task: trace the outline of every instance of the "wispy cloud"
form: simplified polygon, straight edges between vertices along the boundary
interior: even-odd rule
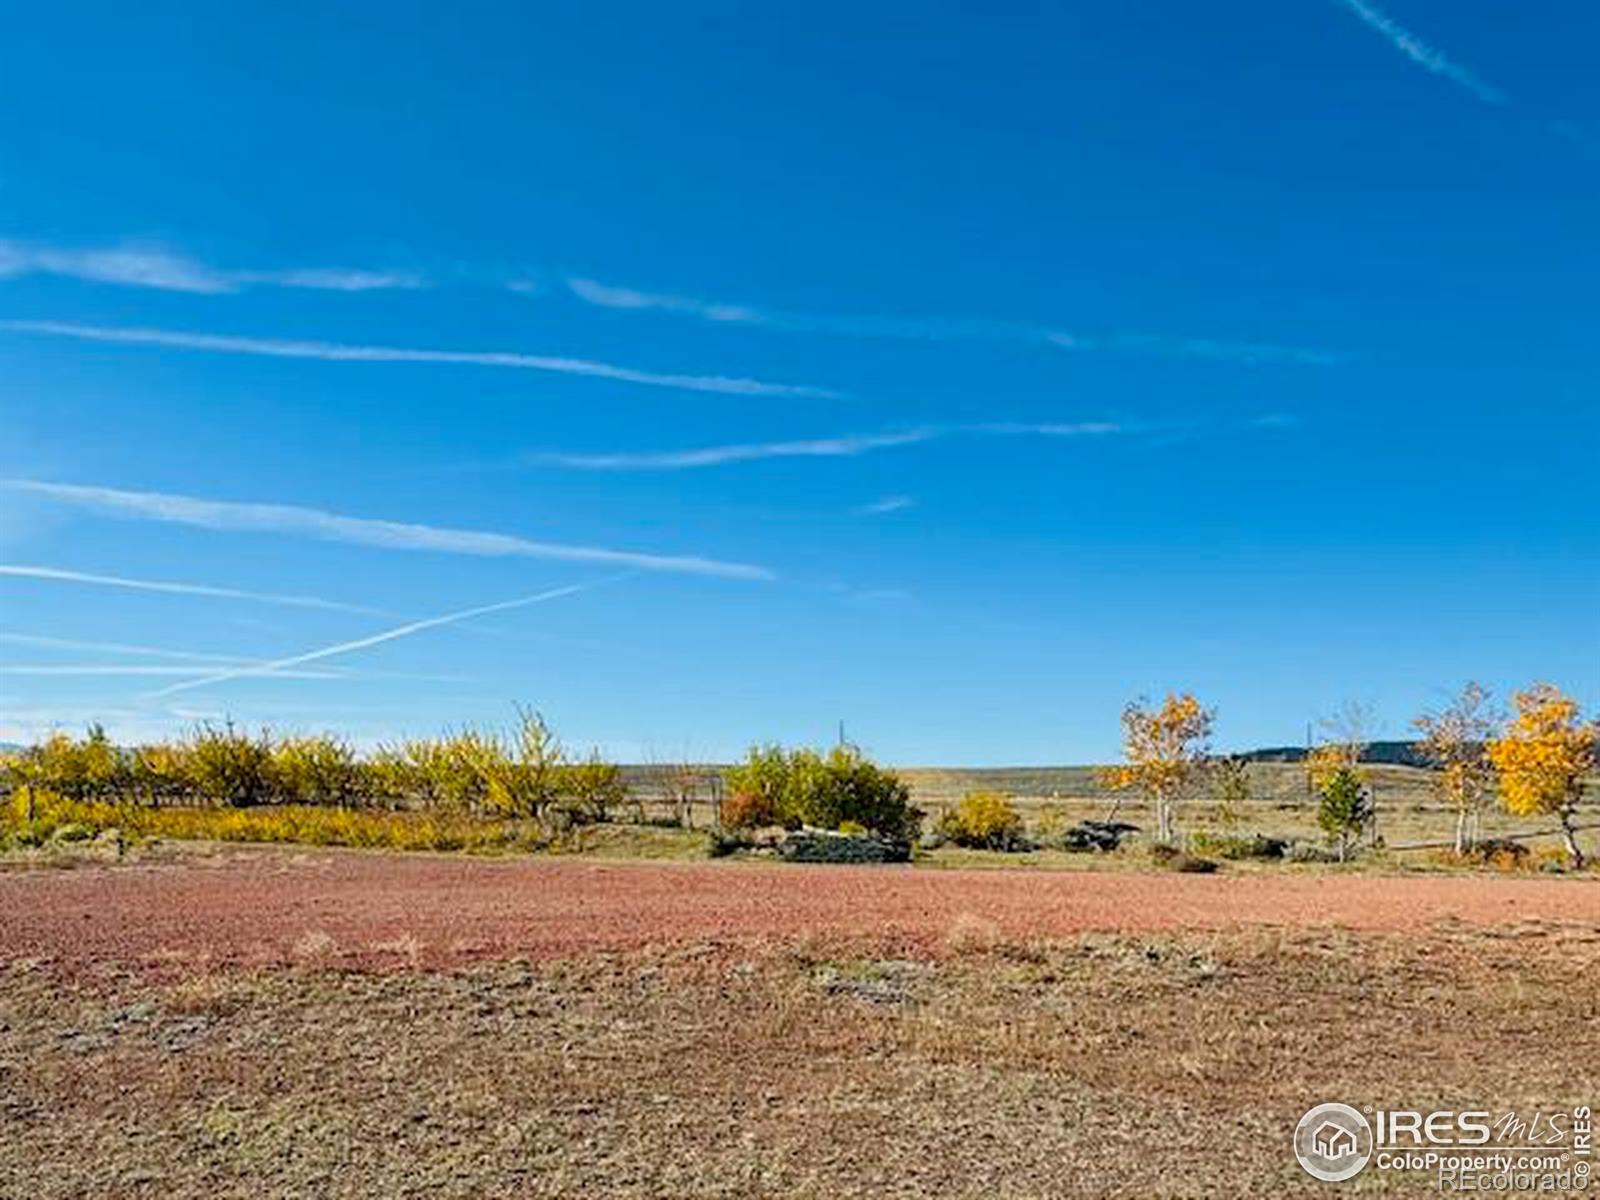
[[[756,443],[741,443],[682,450],[589,454],[542,452],[525,456],[523,462],[594,471],[634,471],[698,469],[767,459],[853,457],[877,450],[910,446],[953,437],[1016,436],[1051,438],[1105,437],[1152,431],[1157,425],[1128,425],[1111,422],[1078,422],[1074,423],[985,423],[923,427],[918,429]]]
[[[1048,346],[1071,351],[1104,351],[1153,357],[1207,359],[1253,365],[1276,364],[1330,366],[1345,362],[1349,356],[1335,351],[1262,343],[1139,334],[1088,335],[1040,325],[976,318],[803,314],[606,284],[588,278],[569,277],[564,281],[571,294],[588,304],[611,309],[659,311],[717,323],[746,325],[793,333],[904,340],[1009,342]]]
[[[961,427],[961,432],[1002,436],[1058,438],[1106,437],[1152,431],[1164,427],[1156,424],[1129,425],[1117,422],[1062,422],[1024,423],[1012,422],[986,423]]]
[[[137,327],[106,327],[54,321],[0,320],[0,331],[68,338],[85,341],[151,346],[187,350],[326,361],[444,364],[531,370],[597,378],[674,389],[755,397],[836,398],[840,393],[822,387],[772,383],[748,378],[651,372],[590,360],[510,352],[437,350],[220,335]]]
[[[0,564],[0,577],[18,578],[150,592],[246,601],[280,606],[317,609],[373,616],[394,615],[378,609],[308,596],[276,594],[184,582],[156,581],[93,573],[36,565]]]
[[[1063,349],[1078,351],[1102,350],[1160,358],[1211,360],[1249,366],[1276,365],[1333,367],[1348,362],[1351,356],[1344,352],[1260,342],[1237,342],[1203,338],[1134,334],[1119,334],[1097,339],[1074,334],[1051,333],[1046,340]]]
[[[101,514],[178,524],[221,531],[283,534],[379,548],[491,557],[520,557],[740,579],[771,579],[772,573],[761,567],[692,556],[659,555],[597,547],[535,541],[512,535],[347,516],[293,505],[213,501],[188,496],[26,480],[4,480],[0,486]]]
[[[1426,70],[1456,83],[1487,103],[1499,105],[1507,102],[1506,95],[1400,25],[1368,0],[1336,0],[1383,37],[1397,50]]]
[[[418,290],[429,286],[427,279],[420,274],[395,270],[378,270],[351,268],[294,268],[274,271],[232,271],[228,277],[242,285],[262,285],[293,289],[322,290],[342,292],[360,292],[380,290]]]
[[[227,269],[211,265],[163,247],[133,244],[96,248],[63,248],[0,238],[0,279],[35,274],[55,275],[90,282],[203,294],[226,294],[258,286],[348,292],[422,288],[428,286],[426,277],[411,271],[347,268]]]
[[[538,453],[527,456],[524,461],[592,471],[671,470],[690,469],[775,458],[852,457],[874,450],[916,444],[940,436],[940,431],[925,429],[904,432],[856,435],[759,443],[742,443],[679,451],[601,454]]]
[[[0,632],[0,644],[72,652],[86,652],[215,664],[235,664],[249,660],[231,656],[181,651],[123,643],[95,641],[5,632]]]
[[[51,664],[45,665],[23,664],[0,664],[0,676],[61,677],[179,677],[192,678],[209,676],[215,669],[195,666],[107,664]],[[255,670],[251,668],[252,673],[268,674],[280,678],[308,680],[331,680],[349,678],[345,673],[334,671]]]
[[[408,623],[367,637],[339,643],[266,663],[228,669],[173,685],[150,694],[148,699],[156,699],[198,688],[210,686],[250,676],[276,674],[314,662],[351,653],[432,629],[455,624],[479,617],[542,603],[589,590],[612,580],[598,580],[588,583],[564,586],[511,600],[488,604]]]
[[[203,665],[189,668],[190,674],[203,675],[222,667],[263,665],[265,660],[237,655],[194,652],[116,642],[75,639],[41,635],[0,632],[0,644],[67,653],[88,653],[137,658],[146,658]],[[456,675],[422,674],[410,672],[330,670],[315,674],[315,678],[379,678],[434,682],[461,682],[463,677]],[[125,674],[138,672],[102,670],[94,667],[71,664],[75,669],[9,667],[9,674]]]
[[[859,507],[856,511],[861,515],[885,515],[906,510],[914,507],[916,502],[913,498],[902,495],[884,497],[879,500]]]
[[[646,292],[624,287],[609,286],[587,278],[569,277],[565,282],[572,293],[589,304],[607,308],[640,310],[651,309],[692,315],[710,321],[734,323],[766,323],[766,315],[750,307],[702,301],[690,297],[661,293]]]
[[[1299,424],[1299,418],[1293,413],[1274,412],[1262,414],[1251,419],[1246,423],[1248,428],[1269,430],[1292,428]]]

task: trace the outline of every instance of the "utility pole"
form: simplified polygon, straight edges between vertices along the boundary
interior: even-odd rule
[[[1306,724],[1306,734],[1305,745],[1306,749],[1305,766],[1306,792],[1308,797],[1315,797],[1315,787],[1312,779],[1311,762],[1313,747],[1313,727],[1312,722],[1308,720]]]

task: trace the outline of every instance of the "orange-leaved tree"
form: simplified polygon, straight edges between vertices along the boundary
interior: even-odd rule
[[[1169,694],[1158,707],[1142,699],[1125,705],[1122,716],[1125,763],[1104,769],[1100,774],[1102,784],[1119,793],[1133,790],[1149,801],[1156,812],[1159,842],[1170,845],[1175,835],[1177,802],[1209,759],[1209,740],[1214,720],[1214,710],[1206,709],[1191,693]],[[1120,794],[1106,818],[1114,816],[1120,804]]]
[[[1556,816],[1573,866],[1581,868],[1585,859],[1575,837],[1575,812],[1582,798],[1585,776],[1595,769],[1600,751],[1600,726],[1583,720],[1578,704],[1551,683],[1536,683],[1513,696],[1514,715],[1501,734],[1489,741],[1488,755],[1498,775],[1502,803],[1509,812],[1521,817]]]
[[[1482,805],[1493,789],[1493,769],[1488,756],[1488,744],[1497,724],[1486,688],[1470,681],[1448,705],[1436,712],[1422,714],[1412,723],[1422,736],[1418,748],[1436,770],[1435,787],[1438,794],[1456,812],[1455,853],[1462,854],[1477,841]]]

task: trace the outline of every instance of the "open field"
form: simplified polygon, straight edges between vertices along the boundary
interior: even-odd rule
[[[1472,1104],[1545,1109],[1594,1099],[1600,1075],[1592,977],[1600,962],[1600,888],[1585,879],[1330,876],[1226,877],[707,864],[640,864],[193,848],[145,864],[5,873],[0,885],[0,1196],[75,1196],[1033,1196],[1318,1194],[1288,1152],[1289,1132],[1305,1107],[1328,1098],[1395,1106]],[[1421,1194],[1419,1176],[1365,1173],[1348,1191]]]

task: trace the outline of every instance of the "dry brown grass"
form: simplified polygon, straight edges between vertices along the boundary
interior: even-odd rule
[[[891,951],[813,940],[735,949],[697,945],[448,972],[343,973],[310,967],[195,978],[160,987],[124,979],[77,991],[25,962],[0,973],[0,1194],[43,1200],[71,1196],[1106,1196],[1272,1196],[1316,1193],[1289,1156],[1289,1132],[1303,1109],[1326,1098],[1401,1107],[1475,1101],[1529,1107],[1593,1099],[1598,1083],[1592,980],[1600,949],[1594,928],[1539,925],[1486,931],[1453,925],[1413,935],[1267,930],[1161,936],[1091,935],[1053,943],[1013,943],[982,927],[952,931],[953,956],[908,960]],[[1421,1180],[1368,1174],[1346,1190],[1421,1189]]]

